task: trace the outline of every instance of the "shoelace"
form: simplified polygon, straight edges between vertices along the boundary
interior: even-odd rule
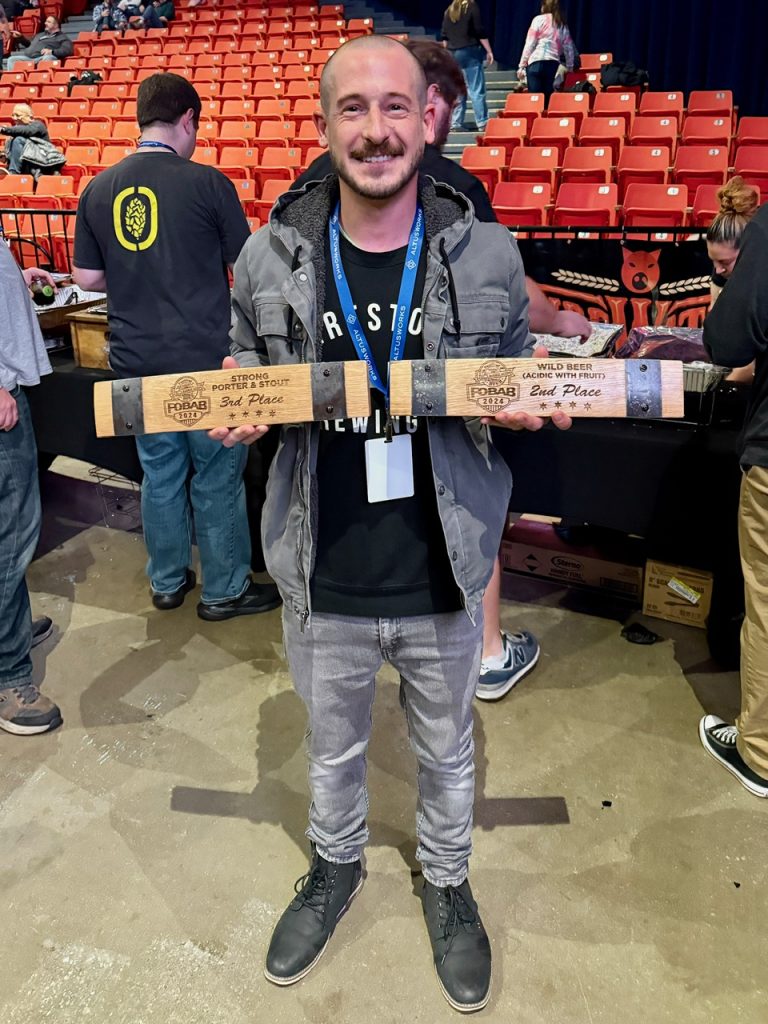
[[[443,925],[443,939],[448,943],[442,958],[443,963],[448,954],[455,938],[461,928],[469,929],[477,924],[477,916],[458,890],[452,886],[448,886],[441,890],[439,898],[439,909],[441,921],[445,911],[446,915]]]
[[[318,861],[313,866],[311,870],[296,881],[294,887],[299,903],[298,909],[305,906],[322,916],[325,914],[327,898],[333,885],[322,864]]]
[[[738,731],[736,727],[732,725],[714,726],[710,731],[712,736],[725,745],[735,746],[738,735]]]
[[[13,693],[17,695],[20,703],[23,705],[27,705],[35,703],[39,697],[39,690],[32,684],[27,684],[21,687],[13,687]]]

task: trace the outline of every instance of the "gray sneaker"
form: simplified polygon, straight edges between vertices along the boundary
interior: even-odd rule
[[[33,621],[32,626],[32,634],[31,647],[34,648],[50,637],[53,631],[53,622],[49,617],[45,616]]]
[[[51,701],[42,695],[35,685],[29,683],[25,685],[0,690],[0,728],[15,735],[30,735],[51,731],[62,724],[60,709]]]
[[[491,667],[485,662],[481,662],[481,670],[476,692],[476,698],[487,701],[494,701],[503,697],[529,672],[533,669],[539,659],[541,651],[538,639],[527,631],[520,631],[513,633],[502,633],[504,660],[502,668]]]

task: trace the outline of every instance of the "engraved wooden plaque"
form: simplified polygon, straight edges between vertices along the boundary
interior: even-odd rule
[[[94,386],[94,410],[97,436],[138,435],[168,431],[203,430],[224,426],[231,427],[244,424],[276,424],[370,416],[370,394],[366,364],[355,361],[210,371],[98,382]]]
[[[493,416],[501,412],[525,412],[547,417],[560,410],[573,417],[635,417],[644,418],[681,417],[684,413],[683,363],[675,361],[650,360],[584,359],[566,357],[541,360],[527,359],[463,359],[404,361],[390,364],[391,415],[471,416]]]

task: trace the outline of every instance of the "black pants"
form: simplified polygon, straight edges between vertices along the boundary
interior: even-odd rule
[[[554,90],[554,81],[560,63],[556,59],[532,62],[527,68],[527,75],[528,91],[532,93],[540,93],[544,95],[546,103]]]

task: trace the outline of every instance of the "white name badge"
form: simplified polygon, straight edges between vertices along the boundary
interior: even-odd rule
[[[411,436],[407,434],[395,435],[389,443],[383,438],[372,439],[365,442],[365,452],[368,502],[372,503],[411,497],[414,495],[414,481]]]

